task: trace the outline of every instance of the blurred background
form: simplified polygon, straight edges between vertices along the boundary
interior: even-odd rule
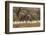
[[[34,8],[22,7],[13,7],[13,21],[25,21],[23,20],[27,21],[30,20],[28,21],[36,20],[40,20],[40,8]]]

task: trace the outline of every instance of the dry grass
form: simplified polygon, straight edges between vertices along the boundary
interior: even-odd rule
[[[13,28],[25,27],[39,27],[40,25],[40,23],[31,23],[33,24],[28,23],[22,24],[24,23],[20,24],[13,24]]]

